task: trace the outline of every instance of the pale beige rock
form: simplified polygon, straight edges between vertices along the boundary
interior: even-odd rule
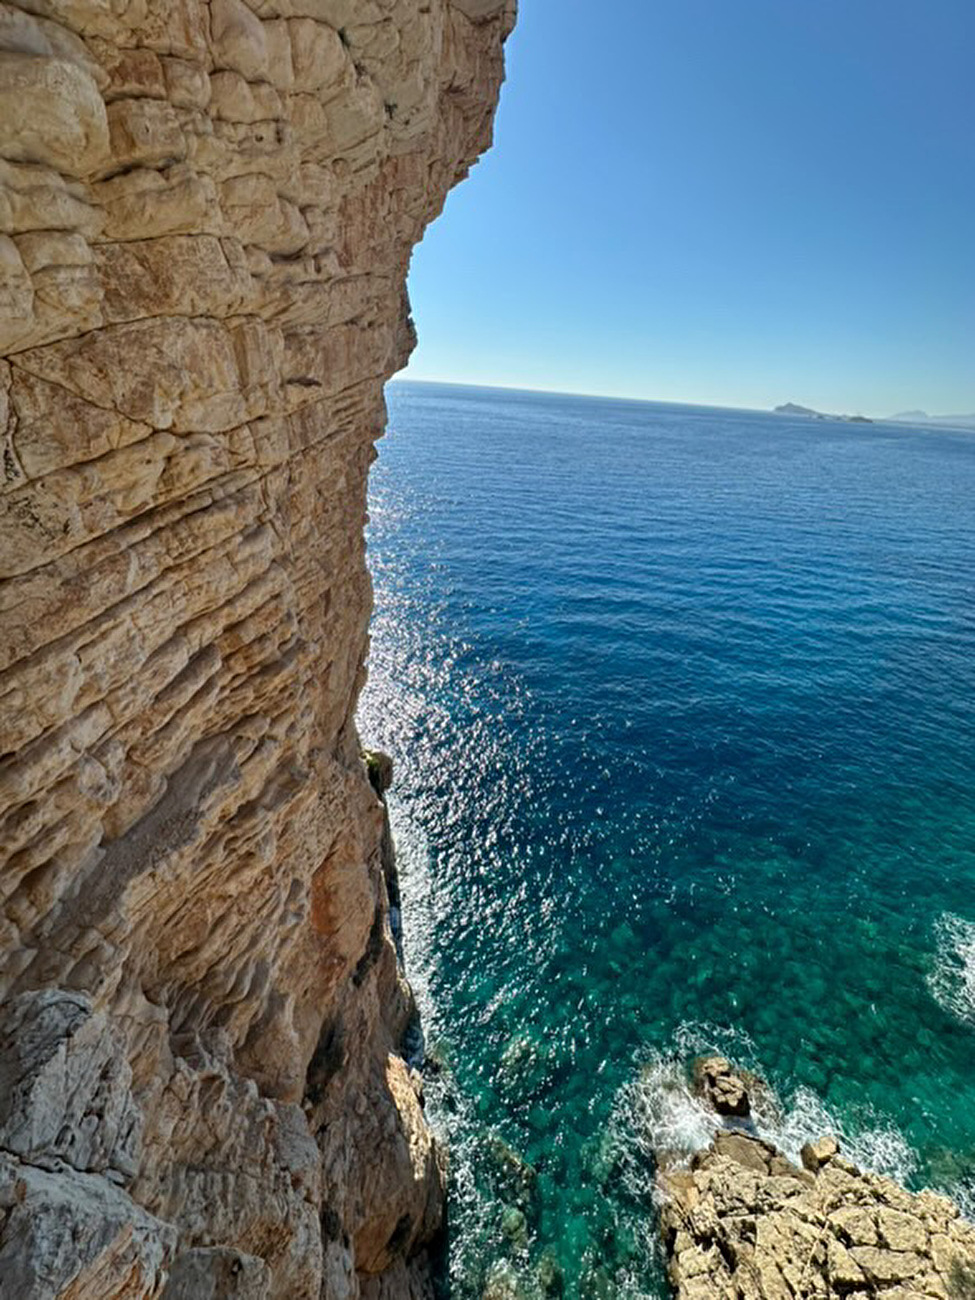
[[[46,164],[72,176],[85,177],[108,160],[109,144],[106,108],[96,83],[86,68],[62,58],[46,57],[5,51],[0,53],[0,155],[12,161]]]
[[[0,1238],[0,1274],[6,1292],[24,1300],[49,1300],[53,1296],[116,1296],[130,1298],[159,1295],[173,1257],[176,1240],[175,1228],[149,1215],[122,1190],[107,1179],[68,1168],[43,1169],[0,1152],[0,1213],[3,1217]]]
[[[694,1076],[697,1089],[704,1099],[718,1114],[742,1117],[747,1117],[750,1112],[750,1098],[744,1081],[725,1058],[719,1057],[703,1058],[695,1063]]]
[[[886,1178],[834,1164],[835,1154],[813,1172],[792,1167],[774,1148],[752,1136],[720,1134],[707,1152],[696,1155],[692,1171],[668,1170],[659,1175],[664,1200],[661,1219],[670,1277],[679,1300],[707,1296],[717,1300],[825,1300],[852,1295],[879,1295],[892,1300],[929,1296],[960,1296],[958,1277],[975,1276],[975,1227],[961,1219],[950,1201],[928,1192],[913,1196]]]
[[[801,1160],[804,1167],[814,1173],[827,1163],[838,1153],[839,1147],[836,1139],[830,1136],[826,1136],[816,1141],[804,1144],[800,1153]]]
[[[739,1074],[723,1057],[697,1060],[693,1072],[700,1095],[715,1113],[716,1134],[708,1149],[695,1153],[689,1169],[675,1163],[671,1153],[659,1152],[658,1189],[662,1200],[661,1225],[669,1275],[679,1300],[835,1300],[849,1296],[884,1296],[885,1300],[962,1299],[975,1280],[975,1225],[964,1222],[950,1200],[926,1190],[914,1196],[888,1179],[860,1171],[841,1157],[838,1141],[832,1135],[803,1145],[801,1170],[752,1129],[744,1132],[740,1120],[721,1118],[749,1086],[762,1088],[761,1080]],[[729,1131],[720,1124],[739,1124]]]
[[[219,68],[235,69],[247,80],[262,80],[269,76],[268,51],[264,25],[244,0],[211,0],[210,7],[211,40],[215,65]]]
[[[111,168],[117,170],[138,166],[154,167],[185,158],[187,145],[176,112],[168,102],[145,98],[117,100],[108,106],[107,113],[111,151]]]
[[[416,1075],[398,1055],[413,1006],[390,933],[389,898],[395,884],[382,805],[367,777],[353,723],[371,610],[363,540],[366,476],[384,421],[382,387],[413,343],[403,284],[413,243],[488,143],[512,9],[441,0],[159,0],[34,0],[0,7],[0,620],[0,1273],[12,1295],[97,1300],[144,1296],[373,1300],[428,1296],[425,1246],[440,1226],[445,1162],[423,1120]]]

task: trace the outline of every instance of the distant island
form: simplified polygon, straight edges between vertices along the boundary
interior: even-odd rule
[[[945,415],[931,415],[920,409],[900,412],[888,417],[879,417],[884,422],[892,422],[946,429],[975,430],[975,414]],[[774,408],[774,413],[793,417],[870,424],[875,423],[873,419],[860,415],[846,415],[825,413],[793,402],[788,402]]]
[[[840,415],[823,413],[795,403],[789,402],[774,408],[774,413],[794,416],[798,416],[826,420],[834,420],[858,423],[874,423],[870,418],[860,415]]]
[[[922,410],[913,410],[897,413],[887,418],[891,422],[899,422],[920,425],[931,425],[941,427],[951,427],[963,429],[975,429],[975,414],[939,415],[932,416]]]

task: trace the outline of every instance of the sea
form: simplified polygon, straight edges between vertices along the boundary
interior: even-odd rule
[[[390,805],[401,873],[406,965],[421,1007],[427,1049],[426,1110],[450,1150],[449,1232],[440,1285],[444,1297],[664,1297],[655,1213],[655,1152],[685,1160],[713,1128],[687,1084],[693,1058],[717,1050],[767,1082],[763,1132],[795,1158],[805,1139],[834,1132],[851,1160],[917,1188],[942,1188],[975,1213],[975,433],[892,424],[852,424],[739,410],[395,381],[387,389],[390,424],[372,473],[367,540],[375,597],[368,671],[357,722],[365,744],[387,750],[396,762]]]

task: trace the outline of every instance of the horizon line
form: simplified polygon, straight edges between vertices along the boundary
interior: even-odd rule
[[[754,407],[720,404],[679,399],[639,397],[610,393],[600,393],[569,389],[559,389],[498,383],[481,383],[425,378],[411,378],[398,371],[387,383],[401,383],[424,384],[449,387],[483,389],[493,391],[558,396],[567,396],[605,400],[692,407],[715,410],[739,411],[751,414],[779,414],[774,407]],[[943,420],[973,418],[965,415],[927,415],[927,419],[936,423]],[[880,415],[868,417],[874,423],[912,423],[887,416]],[[816,414],[831,418],[850,419],[848,415],[816,410]],[[862,415],[859,410],[854,414]]]
[[[774,414],[774,408],[734,406],[665,398],[637,397],[613,393],[601,393],[570,389],[559,389],[498,383],[478,383],[466,381],[410,377],[398,372],[386,383],[424,384],[449,387],[484,389],[492,391],[558,396],[567,396],[636,403],[687,406],[718,410],[737,410],[749,413]]]

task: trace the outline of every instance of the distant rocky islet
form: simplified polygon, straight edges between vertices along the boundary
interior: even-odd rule
[[[942,429],[975,429],[975,414],[930,415],[923,410],[917,409],[900,412],[881,419],[882,423],[900,423],[918,426],[929,426]],[[864,416],[860,414],[852,415],[826,413],[790,401],[773,408],[773,413],[788,416],[866,424],[875,422],[875,418]]]
[[[774,413],[783,415],[804,417],[822,420],[834,420],[855,423],[874,423],[871,419],[862,415],[844,415],[824,413],[792,402],[788,402],[774,408]]]

